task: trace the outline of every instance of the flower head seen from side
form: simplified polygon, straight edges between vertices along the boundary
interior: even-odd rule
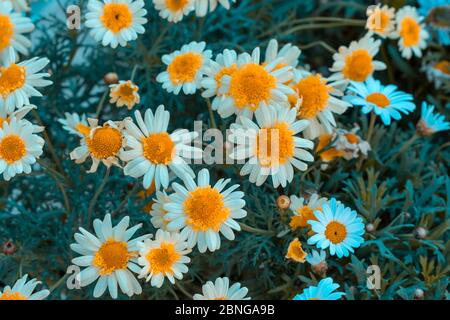
[[[304,263],[307,255],[305,251],[303,250],[302,245],[298,238],[295,238],[295,239],[291,241],[288,247],[287,253],[285,257],[292,260],[300,263]]]
[[[389,37],[390,38],[395,37],[395,8],[391,8],[386,5],[382,6],[379,4],[375,6],[369,6],[367,10],[367,14],[368,18],[367,20],[366,27],[369,31],[378,35],[383,38]]]
[[[341,114],[345,112],[350,105],[348,102],[342,100],[343,93],[335,87],[335,83],[329,83],[328,79],[319,74],[313,74],[307,71],[296,69],[294,79],[290,84],[291,88],[295,91],[295,94],[289,96],[289,100],[291,107],[297,109],[297,117],[300,119],[307,119],[311,124],[305,129],[304,134],[307,139],[314,139],[318,137],[321,132],[331,133],[336,124],[334,114]]]
[[[108,168],[112,165],[120,166],[119,163],[119,155],[124,146],[124,137],[123,133],[124,121],[106,121],[103,125],[99,125],[97,119],[88,118],[89,127],[78,127],[83,131],[79,131],[83,136],[81,140],[81,145],[73,150],[70,154],[70,158],[78,164],[83,163],[90,157],[92,158],[92,165],[88,172],[89,173],[96,172],[99,164],[102,163]]]
[[[38,108],[34,105],[32,105],[24,106],[14,111],[10,112],[5,107],[3,104],[0,104],[0,129],[4,128],[3,127],[3,123],[6,121],[8,124],[14,118],[24,124],[27,123],[31,124],[32,123],[27,120],[23,118],[32,110]]]
[[[346,294],[342,292],[334,292],[341,286],[333,282],[332,278],[328,277],[328,278],[323,279],[319,282],[317,286],[311,286],[305,289],[302,294],[299,294],[294,297],[293,300],[338,300]]]
[[[314,160],[313,156],[304,149],[311,149],[315,146],[312,141],[299,137],[299,133],[303,131],[310,123],[306,120],[296,120],[296,110],[283,107],[271,107],[258,108],[255,113],[256,123],[246,117],[242,116],[239,118],[239,122],[231,125],[230,130],[229,141],[235,145],[233,149],[230,153],[230,158],[240,161],[248,159],[240,172],[241,175],[249,175],[249,181],[259,186],[263,184],[269,176],[271,176],[274,187],[280,186],[284,187],[293,180],[294,174],[294,167],[301,171],[305,171],[308,167],[306,163]]]
[[[397,13],[396,18],[397,28],[396,33],[399,38],[399,47],[403,57],[410,60],[413,55],[418,57],[422,57],[422,52],[427,46],[427,40],[430,34],[426,31],[425,26],[422,22],[423,17],[420,17],[415,7],[409,6],[403,6]]]
[[[424,136],[430,136],[438,132],[445,131],[450,129],[450,122],[446,121],[445,117],[443,115],[434,112],[435,106],[429,105],[423,101],[421,111],[421,117],[417,125],[417,129],[419,133]]]
[[[110,85],[110,103],[115,103],[119,107],[127,106],[128,110],[131,110],[136,104],[140,103],[140,97],[138,93],[139,87],[130,80],[126,81],[121,81],[117,84]]]
[[[167,65],[167,69],[159,74],[156,79],[160,83],[162,83],[162,87],[169,92],[173,92],[177,96],[183,89],[184,94],[194,94],[197,90],[201,88],[203,79],[205,66],[207,66],[212,55],[211,50],[205,50],[206,44],[205,42],[191,42],[191,43],[183,45],[180,50],[177,50],[170,54],[162,55],[162,62]]]
[[[333,55],[334,63],[330,70],[330,71],[335,73],[329,77],[329,81],[334,82],[334,85],[339,88],[345,88],[350,81],[359,82],[363,82],[373,75],[374,72],[386,69],[386,63],[373,59],[378,54],[381,43],[381,39],[375,40],[369,33],[358,41],[351,42],[349,47],[340,46],[339,51]]]
[[[76,135],[82,138],[89,135],[90,131],[90,128],[85,114],[80,115],[77,113],[70,113],[66,112],[65,114],[65,118],[59,119],[57,121],[63,125],[63,129],[67,131],[72,134]]]
[[[46,58],[38,58],[36,57],[16,64],[16,55],[13,49],[9,47],[9,49],[4,66],[0,66],[0,104],[4,104],[8,112],[12,112],[15,108],[20,108],[25,105],[30,105],[29,97],[42,97],[41,93],[34,88],[36,87],[45,87],[51,85],[51,81],[44,79],[44,77],[49,77],[49,73],[39,73],[50,61]]]
[[[11,287],[7,286],[1,291],[0,289],[0,301],[5,300],[42,300],[46,298],[50,293],[50,291],[45,289],[33,293],[37,285],[42,283],[36,279],[32,279],[28,280],[28,275],[24,275],[23,277],[17,280],[15,284]]]
[[[366,157],[368,155],[368,151],[371,150],[370,144],[366,141],[361,138],[357,133],[360,129],[358,125],[350,131],[340,128],[336,130],[337,138],[334,143],[335,149],[342,152],[342,157],[347,160],[357,158],[361,155]]]
[[[231,241],[235,239],[235,235],[233,231],[241,231],[240,225],[234,220],[244,218],[247,214],[243,208],[245,207],[244,193],[240,191],[235,191],[240,185],[233,185],[226,188],[231,179],[220,179],[212,186],[208,169],[202,169],[198,174],[197,183],[188,175],[184,180],[185,187],[175,182],[171,185],[175,192],[170,197],[171,202],[164,205],[164,209],[168,211],[166,217],[171,220],[167,226],[167,230],[172,231],[181,230],[181,235],[187,239],[189,247],[193,247],[197,245],[199,252],[203,253],[207,250],[213,252],[220,248],[221,242],[220,233],[227,239]]]
[[[129,42],[137,39],[138,35],[145,32],[143,25],[147,23],[145,16],[147,12],[144,8],[145,4],[143,0],[89,0],[87,7],[89,12],[86,15],[86,26],[91,29],[90,33],[96,41],[101,42],[103,46],[110,46],[115,49],[118,45],[124,47]]]
[[[134,274],[138,274],[141,269],[137,264],[138,244],[152,235],[144,235],[130,240],[137,231],[141,228],[141,224],[129,228],[129,216],[124,217],[117,225],[113,227],[110,214],[106,214],[103,220],[95,219],[93,224],[95,235],[80,227],[79,232],[74,235],[76,243],[71,244],[70,248],[81,256],[74,258],[71,263],[84,268],[76,277],[81,287],[85,287],[98,280],[94,288],[93,296],[97,298],[103,295],[107,288],[112,298],[116,299],[118,295],[118,286],[121,291],[129,296],[142,293],[142,289]]]
[[[315,234],[308,239],[308,244],[315,245],[320,249],[330,248],[330,255],[337,255],[338,258],[346,257],[364,242],[362,236],[364,233],[364,225],[361,218],[357,216],[356,212],[345,206],[341,203],[332,198],[329,202],[324,204],[321,211],[317,210],[315,212],[316,220],[309,220],[308,222],[311,226],[312,230]]]
[[[186,160],[202,158],[202,150],[190,145],[193,140],[197,137],[198,133],[189,131],[185,129],[179,129],[169,134],[167,130],[170,118],[170,114],[161,104],[154,113],[150,108],[146,110],[143,117],[139,111],[135,111],[135,118],[137,125],[130,120],[125,120],[125,151],[122,152],[120,158],[127,163],[124,168],[124,174],[136,178],[143,177],[143,185],[145,189],[148,189],[154,180],[157,191],[162,186],[165,190],[169,185],[169,169],[177,176],[182,179],[194,176],[194,172],[186,162]]]
[[[436,34],[438,41],[443,45],[450,45],[450,23],[449,19],[450,11],[450,4],[448,0],[419,0],[419,12],[421,15],[426,17],[425,21],[431,28]]]
[[[315,210],[320,210],[323,204],[327,202],[327,198],[321,197],[316,193],[315,193],[310,196],[308,201],[303,197],[298,197],[294,195],[290,196],[291,203],[290,208],[294,214],[291,218],[289,225],[292,231],[309,226],[308,221],[316,219],[314,213]]]
[[[230,2],[235,4],[236,0],[194,0],[195,2],[195,8],[196,16],[201,17],[205,16],[208,12],[209,8],[209,12],[213,12],[217,7],[219,3],[222,6],[227,10],[231,9],[230,8]]]
[[[195,9],[195,0],[153,0],[153,3],[161,18],[166,19],[170,22],[176,23],[179,22],[192,11]]]
[[[427,77],[430,82],[434,83],[435,88],[438,89],[444,87],[444,90],[450,91],[450,61],[444,59],[439,61],[435,61],[425,64],[422,69],[426,72]]]
[[[203,285],[202,290],[202,294],[195,294],[193,297],[194,300],[250,300],[251,298],[247,296],[249,290],[245,287],[241,287],[241,283],[234,283],[230,288],[230,282],[229,278],[225,277],[219,277],[214,282],[208,281]]]
[[[320,250],[320,252],[316,251],[318,250],[314,250],[309,254],[307,255],[306,260],[307,262],[313,266],[316,266],[326,262],[326,253],[324,250]]]
[[[166,276],[173,285],[176,279],[181,280],[184,274],[188,272],[188,267],[185,265],[190,262],[190,258],[186,255],[191,252],[185,239],[178,232],[172,233],[160,229],[157,232],[154,240],[147,239],[138,244],[139,250],[139,254],[138,263],[143,267],[138,278],[145,278],[147,282],[151,280],[151,285],[155,287],[161,287]]]
[[[274,61],[280,61],[279,59],[283,59],[281,61],[274,69],[281,69],[282,67],[289,66],[296,68],[299,62],[299,58],[301,54],[301,50],[296,46],[289,43],[284,45],[279,51],[279,45],[277,39],[271,39],[267,47],[265,54],[265,59],[263,64],[265,65],[269,64]]]
[[[348,92],[354,94],[346,96],[346,98],[352,105],[362,107],[361,110],[365,115],[372,112],[379,116],[385,125],[390,125],[392,120],[401,120],[401,113],[408,114],[415,110],[414,99],[412,95],[401,91],[394,85],[382,85],[381,82],[370,77],[365,83],[357,83],[353,82],[348,88]]]
[[[8,181],[17,174],[23,173],[28,174],[32,172],[32,166],[43,153],[44,139],[35,133],[43,131],[43,127],[37,126],[24,119],[17,119],[14,117],[9,121],[4,121],[0,130],[0,174],[3,174],[4,180]]]
[[[31,19],[17,12],[13,12],[13,4],[19,1],[0,1],[0,31],[1,29],[0,38],[0,64],[7,56],[10,48],[16,52],[24,55],[28,55],[28,50],[31,46],[31,41],[24,36],[24,34],[32,32],[34,29],[34,25],[31,20]]]
[[[167,225],[171,220],[167,218],[168,211],[164,209],[164,205],[171,202],[170,198],[165,191],[156,191],[156,197],[150,211],[151,218],[151,222],[154,227],[162,230],[167,231]]]

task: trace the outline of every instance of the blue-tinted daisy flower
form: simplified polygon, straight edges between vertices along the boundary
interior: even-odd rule
[[[422,15],[426,17],[426,21],[429,26],[436,32],[436,37],[441,44],[446,45],[450,45],[450,4],[449,0],[419,0],[420,7],[418,12]]]
[[[438,113],[434,113],[434,106],[429,104],[428,106],[426,102],[422,102],[421,118],[419,122],[418,127],[424,135],[429,135],[433,134],[437,132],[448,130],[450,129],[450,122],[444,121],[446,120],[444,116]]]
[[[341,286],[333,282],[332,278],[328,277],[328,278],[323,279],[319,282],[317,286],[311,286],[305,289],[302,294],[297,294],[292,300],[337,300],[341,298],[344,294],[343,292],[332,292]]]
[[[359,247],[364,241],[362,236],[364,233],[364,225],[361,219],[354,210],[352,210],[333,198],[330,201],[322,206],[322,210],[316,210],[314,213],[318,221],[309,219],[308,223],[311,225],[312,231],[316,233],[308,239],[308,244],[315,245],[320,249],[330,248],[330,255],[337,255],[338,258],[345,257],[354,252],[354,248]]]
[[[318,251],[314,250],[309,254],[307,255],[306,260],[309,264],[314,265],[318,265],[325,261],[326,259],[326,252],[322,250],[320,250],[320,254]]]
[[[366,114],[373,111],[376,115],[381,117],[381,119],[385,125],[390,125],[392,119],[397,120],[401,119],[401,113],[407,114],[415,110],[415,105],[413,102],[413,96],[398,90],[397,86],[393,85],[383,86],[381,82],[370,77],[366,82],[362,83],[352,82],[348,90],[352,95],[345,96],[345,100],[356,106],[362,106],[362,112]]]

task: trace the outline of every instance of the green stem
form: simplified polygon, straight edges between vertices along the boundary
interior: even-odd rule
[[[93,211],[98,198],[103,190],[107,182],[110,175],[111,169],[112,168],[111,166],[106,169],[105,175],[99,187],[90,202],[88,210],[88,223],[90,223],[92,216]]]
[[[138,189],[140,185],[140,182],[136,182],[134,186],[128,193],[117,208],[111,213],[111,216],[114,217],[117,213],[121,211],[123,207],[127,204],[128,201],[131,197]]]
[[[207,104],[208,108],[209,115],[212,128],[217,128],[217,126],[215,120],[214,115],[211,104],[209,97],[208,99],[206,99]]]
[[[271,236],[275,235],[275,232],[267,230],[260,229],[249,226],[241,222],[239,222],[239,224],[242,230],[245,231],[256,234],[262,235]]]
[[[373,111],[371,114],[370,122],[367,135],[366,137],[366,141],[370,143],[371,143],[371,139],[373,134],[376,118],[376,115]]]
[[[107,88],[107,89],[102,96],[102,97],[97,107],[96,112],[95,118],[98,119],[103,109],[105,102],[107,96],[109,92],[109,88]]]
[[[385,167],[405,152],[419,137],[417,134],[414,134],[409,140],[404,143],[400,150],[389,159],[388,160],[384,165]]]

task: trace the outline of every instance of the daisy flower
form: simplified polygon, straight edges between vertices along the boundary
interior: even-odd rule
[[[322,162],[325,162],[320,167],[324,170],[328,167],[327,163],[332,161],[335,159],[343,156],[344,152],[343,150],[338,150],[334,144],[337,138],[336,131],[331,134],[325,133],[321,133],[319,136],[318,142],[316,146],[315,153],[318,154]]]
[[[307,255],[306,260],[307,262],[313,266],[317,266],[322,264],[325,262],[326,264],[326,252],[322,250],[319,252],[315,250],[312,250],[310,254]]]
[[[230,282],[229,278],[225,277],[220,277],[215,280],[215,282],[209,281],[204,285],[202,287],[202,294],[195,294],[193,297],[194,300],[250,300],[250,297],[246,297],[248,293],[248,289],[245,287],[241,287],[241,283],[235,283],[230,288]]]
[[[16,12],[28,12],[30,9],[27,0],[0,0],[0,2],[11,2],[13,7],[13,10]]]
[[[307,255],[305,251],[303,250],[302,245],[298,238],[297,238],[292,241],[289,244],[287,253],[285,257],[300,263],[304,263]]]
[[[212,55],[211,50],[205,50],[206,44],[205,42],[192,42],[182,46],[181,50],[177,50],[170,54],[163,55],[162,62],[167,66],[167,70],[160,73],[156,79],[159,83],[162,83],[162,87],[168,91],[178,95],[182,89],[185,94],[194,94],[197,89],[201,88],[201,83],[203,78],[205,66],[207,66]]]
[[[321,210],[322,205],[328,201],[326,197],[320,197],[315,193],[310,196],[308,201],[302,197],[298,198],[298,197],[294,195],[290,196],[290,208],[294,214],[291,218],[290,225],[292,232],[299,228],[303,228],[308,226],[308,220],[316,220],[314,213],[315,210]]]
[[[369,143],[358,136],[356,132],[360,130],[359,126],[357,126],[350,131],[342,129],[336,129],[337,138],[334,145],[337,150],[342,151],[342,157],[347,160],[352,160],[350,159],[358,158],[360,154],[367,157],[368,152],[371,148]]]
[[[379,116],[385,125],[390,125],[392,119],[397,120],[401,119],[401,113],[407,114],[415,109],[414,99],[412,95],[401,91],[394,85],[383,86],[381,82],[370,77],[365,83],[358,83],[354,82],[349,86],[348,91],[355,95],[347,96],[346,99],[355,106],[360,106],[363,113],[366,114],[373,112],[378,116]]]
[[[424,65],[423,69],[426,73],[427,77],[430,82],[433,82],[436,89],[440,89],[442,86],[446,86],[450,88],[450,61],[446,60],[442,60],[434,62]]]
[[[27,282],[28,275],[24,275],[23,277],[16,281],[12,288],[10,286],[6,286],[3,290],[3,294],[0,290],[0,301],[3,300],[42,300],[46,298],[50,294],[50,290],[41,290],[33,293],[37,285],[42,283],[36,279],[32,279]]]
[[[130,41],[136,40],[139,34],[143,34],[145,31],[143,25],[147,23],[145,16],[147,12],[144,8],[145,4],[143,0],[89,0],[87,7],[88,11],[86,15],[86,26],[92,29],[90,33],[96,41],[101,42],[103,46],[110,46],[115,49],[118,45],[124,47]]]
[[[345,112],[350,105],[349,103],[340,99],[344,94],[336,88],[334,83],[329,83],[328,79],[319,74],[313,74],[307,71],[301,70],[296,70],[294,79],[290,84],[291,88],[296,92],[288,97],[292,107],[297,109],[297,117],[300,119],[307,119],[311,124],[305,129],[304,134],[307,139],[314,139],[319,136],[321,131],[331,133],[336,125],[336,122],[333,114],[341,114]]]
[[[34,105],[24,106],[23,107],[12,112],[8,112],[5,107],[4,105],[0,104],[0,129],[3,128],[3,124],[5,121],[9,123],[10,122],[12,118],[14,118],[19,121],[20,119],[22,124],[23,123],[27,123],[31,124],[32,123],[25,119],[22,119],[32,110],[38,108]]]
[[[7,112],[11,112],[16,108],[20,108],[25,105],[30,105],[29,97],[42,97],[41,93],[34,88],[36,87],[43,87],[51,85],[51,81],[44,79],[44,77],[49,77],[49,73],[36,73],[43,69],[50,61],[46,58],[38,58],[36,57],[16,64],[16,55],[13,49],[9,47],[9,49],[4,66],[0,66],[0,104],[5,104]]]
[[[427,103],[423,101],[421,111],[421,117],[417,125],[417,128],[420,134],[425,136],[429,136],[435,133],[448,130],[450,129],[450,122],[446,121],[445,117],[438,113],[434,113],[435,106],[431,105],[427,105]]]
[[[118,295],[118,285],[122,292],[131,297],[134,294],[140,294],[142,289],[134,274],[138,274],[141,268],[137,264],[138,244],[152,235],[144,235],[131,240],[136,231],[142,227],[142,223],[129,228],[129,216],[124,217],[116,226],[112,227],[111,214],[106,214],[102,222],[100,219],[95,219],[93,224],[95,235],[80,227],[79,232],[74,235],[76,243],[71,243],[70,248],[81,256],[72,259],[72,263],[76,265],[85,268],[75,277],[81,287],[85,287],[98,280],[94,288],[93,296],[97,298],[103,295],[107,288],[112,298],[116,299]]]
[[[152,215],[151,222],[155,228],[160,229],[167,231],[167,225],[171,220],[166,217],[168,211],[164,209],[164,205],[171,202],[170,198],[165,191],[156,191],[156,198],[153,203],[150,212],[151,217]]]
[[[13,12],[13,3],[18,1],[9,2],[11,1],[0,1],[0,30],[2,30],[0,37],[0,62],[1,62],[8,58],[9,53],[8,52],[11,47],[16,53],[28,55],[28,50],[31,46],[31,41],[24,36],[24,34],[32,32],[34,29],[34,25],[31,20],[31,19],[21,14],[22,13]]]
[[[317,210],[314,212],[316,219],[307,221],[311,225],[312,231],[316,233],[308,239],[308,244],[315,245],[320,249],[324,249],[329,248],[331,255],[337,255],[338,258],[346,257],[364,242],[362,236],[364,233],[364,225],[361,218],[357,216],[356,212],[345,206],[333,198],[322,206],[322,210]]]
[[[189,247],[193,248],[196,244],[200,252],[204,253],[207,249],[212,252],[219,249],[221,244],[219,232],[228,240],[234,240],[235,236],[233,230],[240,231],[241,229],[235,219],[240,219],[245,217],[247,213],[244,209],[245,203],[243,191],[234,191],[240,187],[237,184],[225,189],[230,180],[221,179],[212,186],[210,180],[210,175],[208,169],[202,169],[198,174],[197,183],[188,175],[184,180],[185,187],[177,183],[172,184],[175,193],[170,196],[170,203],[164,204],[163,208],[169,212],[165,216],[171,220],[166,227],[170,231],[181,230],[181,235],[187,239]]]
[[[420,17],[415,7],[409,6],[403,6],[397,13],[396,18],[397,28],[396,33],[399,38],[399,47],[404,58],[409,59],[414,55],[420,58],[422,56],[422,52],[427,46],[427,40],[430,34],[426,31],[425,26],[422,22],[423,17]]]
[[[298,137],[298,134],[308,126],[309,121],[305,120],[296,120],[296,110],[282,107],[276,107],[271,106],[257,109],[255,115],[257,123],[245,117],[239,117],[240,123],[231,124],[228,140],[235,145],[230,154],[231,158],[237,160],[249,159],[242,168],[240,172],[241,175],[249,175],[249,181],[259,186],[263,184],[270,175],[275,188],[280,185],[284,187],[293,180],[294,172],[294,167],[301,171],[305,171],[307,167],[306,161],[314,161],[313,156],[309,152],[303,149],[312,149],[314,145],[312,141]]]
[[[72,134],[76,135],[82,138],[88,135],[89,135],[90,131],[89,125],[85,114],[82,114],[81,116],[77,113],[72,113],[65,112],[65,118],[63,119],[58,119],[58,122],[62,124],[63,125],[63,129],[67,131]]]
[[[448,0],[419,0],[420,7],[419,11],[421,15],[426,16],[426,23],[431,26],[432,30],[436,33],[438,41],[443,45],[450,45],[450,23],[448,17],[450,13],[450,4]]]
[[[139,278],[145,278],[147,282],[150,281],[152,286],[160,288],[166,276],[173,285],[175,282],[175,278],[179,280],[183,279],[183,273],[188,273],[188,267],[185,265],[190,262],[190,258],[186,256],[191,252],[185,239],[178,233],[172,233],[158,229],[154,240],[148,239],[138,244],[139,250],[139,255],[138,262],[142,267]]]
[[[375,40],[368,34],[358,41],[351,42],[349,47],[340,46],[339,51],[333,55],[334,63],[330,70],[330,71],[335,73],[329,77],[329,81],[334,82],[336,86],[345,88],[350,81],[363,82],[367,80],[374,72],[386,69],[386,64],[380,61],[374,60],[374,58],[380,50],[381,40]]]
[[[185,129],[179,129],[170,134],[167,131],[170,118],[170,113],[164,109],[164,105],[160,105],[154,115],[151,109],[147,109],[143,118],[139,111],[135,111],[135,117],[137,125],[130,120],[125,120],[125,144],[126,150],[121,153],[120,158],[127,163],[124,168],[124,173],[135,178],[143,177],[143,188],[148,189],[154,180],[157,191],[162,186],[165,190],[169,185],[169,169],[177,176],[182,179],[195,176],[193,171],[186,162],[185,159],[197,159],[202,157],[202,150],[190,145],[193,140],[198,136],[198,133],[189,131]]]
[[[196,16],[201,17],[205,16],[208,11],[208,4],[209,6],[209,12],[213,12],[216,8],[219,3],[222,6],[227,10],[231,9],[230,8],[230,2],[234,3],[237,1],[235,0],[194,0],[195,2],[195,6]]]
[[[98,123],[98,119],[92,119],[88,119],[89,127],[83,129],[83,137],[81,141],[81,145],[75,149],[70,154],[70,158],[75,161],[76,164],[84,163],[88,157],[92,157],[92,167],[86,172],[91,173],[96,172],[99,164],[102,163],[108,168],[112,165],[120,166],[118,161],[120,152],[124,146],[122,129],[126,120],[122,121],[108,121],[101,126]]]
[[[158,10],[161,18],[166,19],[170,22],[176,23],[182,20],[184,16],[187,16],[190,12],[194,10],[195,0],[152,0],[156,10]]]
[[[333,279],[329,277],[324,279],[319,282],[317,286],[311,286],[305,289],[302,294],[299,294],[294,297],[293,300],[338,300],[346,294],[342,292],[333,292],[340,287],[339,284],[333,283]]]
[[[278,64],[277,68],[279,69],[285,66],[290,66],[296,68],[299,62],[299,58],[301,54],[301,50],[298,47],[291,44],[290,43],[285,45],[279,51],[279,46],[276,39],[271,39],[266,50],[265,55],[265,59],[264,64],[266,65],[281,58],[282,62]]]
[[[138,93],[139,89],[137,85],[136,85],[130,80],[126,81],[121,81],[117,84],[110,85],[110,103],[116,103],[117,107],[121,107],[125,105],[127,106],[128,110],[131,110],[136,104],[140,103],[140,97]]]
[[[388,6],[379,4],[375,6],[369,6],[367,10],[367,15],[368,17],[366,27],[369,31],[378,35],[383,38],[390,37],[390,38],[395,37],[395,8],[391,8]]]
[[[32,166],[43,153],[44,139],[35,133],[43,131],[44,127],[35,126],[28,121],[23,119],[17,119],[14,117],[9,121],[4,121],[0,130],[0,174],[3,174],[4,180],[8,181],[17,174],[23,173],[28,174],[32,171]]]
[[[234,114],[241,115],[252,118],[255,111],[263,107],[274,106],[288,106],[288,95],[296,93],[291,88],[284,83],[290,81],[293,77],[292,67],[287,65],[278,69],[278,66],[286,60],[281,57],[265,65],[260,65],[260,48],[255,48],[251,55],[244,53],[239,56],[237,62],[237,70],[231,75],[223,75],[219,92],[223,97],[217,109],[219,114],[222,118],[226,118]]]

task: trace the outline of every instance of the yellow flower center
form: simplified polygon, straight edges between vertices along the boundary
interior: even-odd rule
[[[117,270],[126,269],[129,261],[133,254],[128,251],[128,244],[125,242],[120,242],[110,239],[105,242],[102,245],[96,253],[93,260],[93,265],[100,269],[100,275],[108,275],[112,273]]]
[[[213,230],[217,233],[219,231],[221,226],[228,218],[230,214],[230,210],[225,207],[223,196],[220,192],[210,186],[205,187],[199,187],[189,193],[189,195],[182,205],[187,216],[187,224],[191,226],[196,231],[202,231]]]
[[[202,66],[203,62],[203,57],[200,53],[189,52],[187,53],[181,54],[174,58],[170,64],[167,69],[171,82],[175,85],[185,82],[190,82],[194,81],[198,72]]]
[[[15,64],[13,64],[8,67],[0,67],[0,93],[3,97],[7,97],[11,93],[18,89],[22,88],[25,83],[26,73],[26,68]]]
[[[147,137],[142,139],[143,148],[145,157],[154,164],[163,164],[167,165],[171,162],[174,156],[175,150],[175,145],[168,133],[164,132],[162,133],[156,133],[152,134]]]
[[[11,21],[10,17],[6,15],[0,15],[0,30],[3,30],[0,34],[0,51],[2,51],[8,47],[10,46],[12,37],[14,33],[14,25]]]
[[[350,144],[355,144],[359,143],[359,137],[356,135],[352,133],[346,133],[345,136],[347,140]]]
[[[3,300],[28,300],[28,298],[24,295],[18,292],[15,292],[7,291],[2,294],[0,294],[0,301]]]
[[[390,100],[384,94],[380,93],[371,93],[373,94],[369,94],[366,98],[366,101],[372,103],[381,108],[384,108],[390,105]]]
[[[123,3],[109,3],[104,5],[103,14],[100,19],[103,24],[106,28],[114,33],[118,33],[122,30],[131,26],[133,21],[133,17],[132,12],[127,4]]]
[[[256,149],[256,156],[257,156],[261,166],[266,167],[270,167],[285,163],[294,155],[295,147],[293,135],[293,131],[289,129],[289,125],[284,122],[276,123],[272,128],[264,128],[260,130],[257,138]]]
[[[169,11],[173,12],[177,12],[183,9],[189,2],[189,0],[166,0],[166,5]]]
[[[19,136],[14,134],[10,134],[1,139],[0,144],[0,158],[7,162],[9,165],[23,158],[26,154],[26,145],[24,140]]]
[[[131,102],[135,101],[135,93],[138,92],[138,87],[134,86],[133,83],[129,82],[125,82],[119,86],[118,95],[123,99],[129,102]]]
[[[345,240],[345,239],[347,235],[347,230],[345,226],[341,223],[337,221],[331,221],[326,227],[325,232],[325,236],[328,240],[334,244],[338,244]]]
[[[332,139],[332,135],[328,134],[321,134],[323,135],[319,136],[319,140],[316,148],[316,152],[320,152],[320,156],[321,160],[325,162],[329,162],[336,158],[343,156],[344,152],[333,147],[331,147],[326,150],[322,151],[324,149],[330,145]]]
[[[154,248],[149,251],[146,256],[147,261],[150,263],[150,268],[149,272],[153,274],[166,273],[173,274],[172,268],[175,263],[180,259],[181,255],[177,252],[174,243],[167,243],[163,242],[159,248]]]
[[[415,46],[419,43],[420,39],[421,26],[420,25],[416,20],[410,17],[407,17],[402,20],[401,24],[400,35],[403,40],[403,43],[405,47]]]
[[[308,226],[307,220],[316,220],[315,213],[314,215],[314,210],[312,209],[308,206],[304,206],[302,207],[301,207],[296,210],[297,214],[292,217],[290,223],[291,230],[295,231],[296,229]]]
[[[241,109],[247,107],[254,111],[258,108],[261,102],[268,102],[271,96],[271,90],[276,87],[276,78],[272,75],[263,67],[257,64],[249,63],[238,69],[234,73],[231,80],[229,95],[234,98],[237,108]]]
[[[299,81],[300,82],[292,87],[298,94],[302,101],[298,111],[298,117],[307,119],[315,117],[320,112],[328,106],[330,87],[326,85],[326,81],[319,75],[311,75]]]
[[[223,297],[217,297],[212,300],[228,300],[227,297],[221,296]]]
[[[90,132],[90,128],[87,126],[81,123],[80,123],[75,126],[75,129],[83,135],[86,136],[88,136]]]
[[[235,64],[229,67],[224,67],[216,74],[214,78],[217,84],[217,88],[220,88],[222,85],[222,77],[226,75],[231,76],[236,72],[237,68],[237,67]]]
[[[374,13],[368,18],[368,23],[369,29],[375,32],[382,33],[384,33],[386,29],[389,25],[391,21],[391,20],[388,14],[387,14],[383,11],[379,9],[376,9]]]
[[[106,159],[110,157],[116,156],[120,149],[122,145],[122,136],[121,132],[117,129],[107,126],[95,130],[92,138],[86,136],[87,147],[88,145],[89,150],[94,157],[98,159]]]
[[[372,56],[370,54],[366,49],[358,49],[346,57],[345,61],[345,65],[343,70],[343,74],[345,78],[353,81],[362,82],[366,80],[372,73],[374,69]]]
[[[302,245],[300,242],[298,238],[296,238],[289,244],[288,251],[286,257],[291,259],[297,262],[301,262],[302,263],[304,262],[307,255],[305,251],[302,249]]]
[[[442,60],[434,65],[433,67],[437,70],[447,75],[450,75],[450,62],[446,60]]]

